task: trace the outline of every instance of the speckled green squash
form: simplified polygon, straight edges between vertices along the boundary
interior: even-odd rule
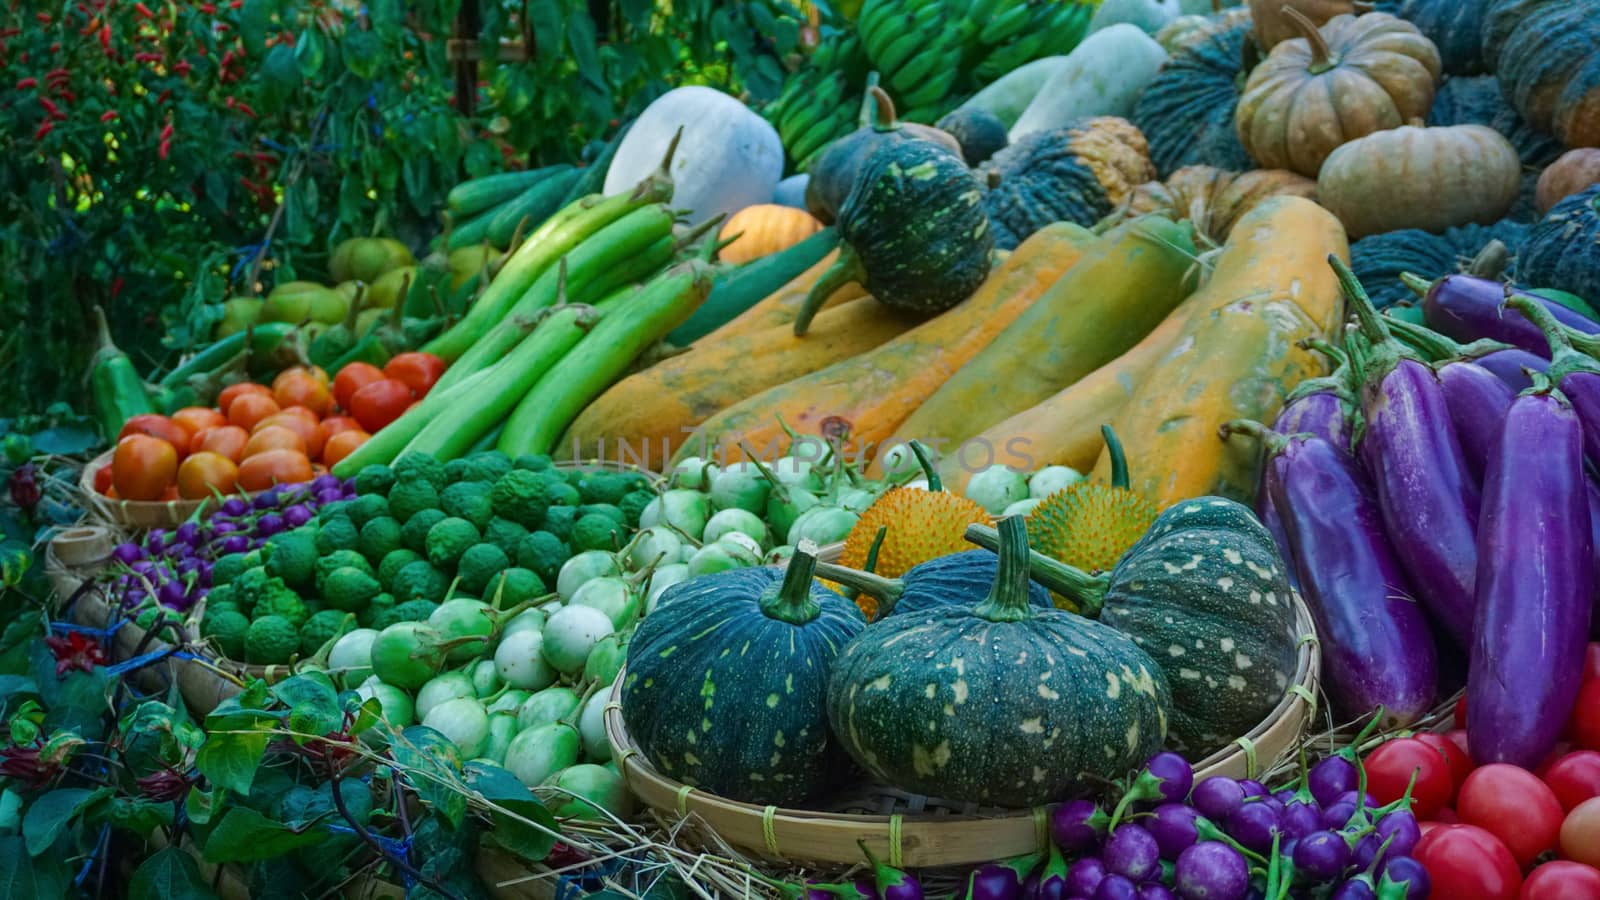
[[[1531,124],[1554,135],[1568,146],[1600,146],[1600,0],[1489,0],[1481,35],[1483,56],[1488,68],[1495,73],[1508,100]]]
[[[1036,552],[1030,555],[1033,576],[1038,582],[1076,601],[1082,611],[1129,637],[1162,668],[1171,687],[1174,707],[1168,743],[1192,758],[1199,758],[1257,727],[1280,701],[1295,674],[1299,638],[1285,565],[1268,531],[1247,507],[1228,499],[1211,496],[1181,501],[1166,510],[1108,574],[1092,576]],[[986,545],[980,525],[968,533]]]
[[[1486,71],[1481,46],[1481,34],[1487,1],[1483,0],[1374,0],[1374,9],[1409,21],[1436,45],[1440,54],[1443,71],[1450,75],[1471,75]]]
[[[1429,126],[1476,124],[1488,126],[1505,136],[1516,150],[1524,168],[1518,201],[1508,215],[1509,219],[1519,222],[1532,222],[1538,218],[1535,196],[1539,172],[1563,152],[1562,144],[1550,135],[1531,126],[1507,101],[1495,77],[1485,76],[1447,78],[1437,92],[1427,119]]]
[[[1405,229],[1364,237],[1350,246],[1351,268],[1378,308],[1386,308],[1396,303],[1419,300],[1399,278],[1405,271],[1430,279],[1462,271],[1491,240],[1499,240],[1509,249],[1514,264],[1515,254],[1529,227],[1519,222],[1504,220],[1487,226],[1472,224],[1447,230],[1441,234],[1434,234],[1418,229]]]
[[[1137,102],[1132,121],[1147,136],[1151,156],[1162,179],[1186,165],[1207,165],[1227,170],[1244,171],[1257,167],[1239,140],[1235,124],[1235,112],[1246,74],[1246,54],[1254,58],[1257,53],[1251,34],[1253,25],[1247,18],[1203,35],[1190,36],[1186,44],[1176,50]]]
[[[961,147],[962,156],[969,166],[976,166],[986,161],[1008,144],[1008,128],[998,117],[984,110],[973,108],[960,108],[949,113],[939,120],[936,127],[954,137]]]
[[[1600,185],[1596,185],[1567,197],[1552,207],[1548,214],[1529,229],[1519,251],[1517,270],[1517,280],[1528,284],[1570,292],[1592,302],[1600,299]]]
[[[902,615],[940,607],[959,605],[972,606],[985,598],[997,575],[998,557],[994,552],[984,549],[974,549],[939,557],[912,567],[898,578],[887,578],[833,564],[818,563],[817,575],[874,597],[889,608],[887,615]],[[1028,584],[1030,605],[1043,609],[1054,608],[1049,591],[1031,580]]]
[[[829,687],[829,718],[845,749],[873,777],[907,790],[957,801],[1021,808],[1057,799],[1086,781],[1123,776],[1161,746],[1168,722],[1169,690],[1159,667],[1128,638],[1107,627],[1058,610],[1030,608],[1027,598],[1027,538],[1022,516],[1000,522],[1004,535],[998,574],[988,598],[975,606],[955,606],[891,616],[866,628],[836,660]]]
[[[642,620],[629,645],[621,698],[622,717],[629,733],[653,766],[670,778],[734,800],[784,806],[800,803],[826,785],[842,761],[828,731],[825,704],[827,678],[840,649],[866,625],[855,604],[815,582],[811,576],[814,557],[798,551],[785,571],[770,567],[729,570],[672,586],[657,609]]]

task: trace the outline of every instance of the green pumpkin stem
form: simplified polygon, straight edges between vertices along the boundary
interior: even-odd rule
[[[1125,454],[1120,441],[1109,424],[1102,424],[1101,431],[1110,459],[1111,467],[1111,486],[1118,489],[1127,490],[1129,486],[1129,473]]]
[[[817,577],[842,584],[853,594],[864,593],[878,600],[878,610],[872,621],[880,621],[893,609],[904,592],[904,582],[900,579],[886,577],[836,564],[818,561],[815,565],[815,573]]]
[[[848,243],[841,243],[837,259],[823,274],[808,293],[804,303],[797,313],[794,325],[794,335],[805,336],[813,319],[830,296],[845,285],[853,283],[863,283],[866,276],[865,269],[859,256]]]
[[[1110,573],[1092,574],[1033,550],[1028,549],[1027,566],[1031,578],[1042,586],[1071,600],[1080,614],[1088,618],[1095,618],[1099,616],[1110,581]],[[995,528],[973,523],[967,527],[964,537],[967,541],[999,553],[1002,545],[999,532]],[[1026,603],[1026,583],[1022,602]],[[1005,557],[1002,552],[1002,572]]]
[[[820,612],[820,606],[811,591],[818,560],[807,547],[797,547],[786,567],[783,580],[774,588],[769,588],[761,595],[759,602],[762,612],[769,617],[797,626],[804,625],[816,619]]]
[[[988,598],[973,610],[979,616],[992,622],[1008,622],[1021,621],[1032,617],[1028,592],[1030,577],[1029,556],[1030,552],[1024,516],[1015,515],[1000,518],[996,535],[999,560],[995,581]]]
[[[918,462],[928,482],[928,491],[939,492],[943,491],[942,481],[926,449],[920,442],[913,440],[908,443],[911,450]]]
[[[868,96],[874,105],[872,126],[876,132],[885,132],[896,130],[901,127],[897,119],[897,112],[891,97],[880,87],[875,84],[868,88]]]
[[[1600,373],[1600,364],[1593,358],[1600,354],[1600,338],[1577,331],[1561,323],[1542,302],[1532,297],[1514,294],[1508,286],[1504,304],[1524,316],[1544,334],[1550,350],[1551,365],[1545,374],[1557,385],[1568,375],[1575,372]]]

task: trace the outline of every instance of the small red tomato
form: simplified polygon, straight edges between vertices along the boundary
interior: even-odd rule
[[[1582,679],[1584,683],[1595,680],[1600,680],[1600,641],[1588,644]]]
[[[1436,811],[1432,821],[1442,824],[1455,824],[1460,822],[1459,817],[1454,808],[1448,806]]]
[[[1429,872],[1433,896],[1455,900],[1515,900],[1522,885],[1521,872],[1511,852],[1492,834],[1473,825],[1458,824],[1438,826],[1425,833],[1412,854]]]
[[[1364,763],[1367,776],[1367,791],[1381,804],[1388,804],[1401,798],[1416,776],[1411,796],[1413,813],[1420,819],[1432,818],[1439,810],[1449,804],[1455,788],[1450,763],[1438,749],[1415,738],[1402,738],[1385,742],[1369,754]]]
[[[1568,753],[1554,762],[1544,776],[1545,783],[1550,786],[1564,810],[1569,811],[1589,799],[1600,796],[1600,751],[1579,750]]]
[[[166,416],[155,414],[140,414],[130,418],[125,422],[117,436],[118,441],[134,434],[141,434],[157,438],[173,446],[180,460],[187,455],[191,436],[187,430]]]
[[[1513,765],[1498,763],[1479,767],[1463,783],[1456,808],[1464,823],[1477,826],[1497,836],[1511,852],[1520,865],[1526,866],[1542,853],[1556,846],[1559,839],[1563,810],[1554,792],[1529,771]]]
[[[398,380],[384,379],[367,385],[358,390],[350,399],[350,412],[368,434],[375,433],[403,414],[412,401],[412,393],[410,388]]]
[[[385,376],[405,383],[419,398],[426,395],[445,370],[446,364],[442,359],[432,354],[417,352],[409,352],[396,355],[388,361],[383,370]]]
[[[1559,759],[1574,749],[1571,743],[1563,740],[1556,743],[1550,752],[1533,770],[1535,775],[1542,780],[1552,765]]]
[[[1571,724],[1571,734],[1576,744],[1584,749],[1600,750],[1600,679],[1593,679],[1584,684],[1579,693],[1574,709]]]
[[[334,399],[340,408],[349,411],[353,395],[363,387],[384,378],[383,372],[376,367],[364,362],[352,362],[340,369],[334,379],[333,386]]]
[[[1524,882],[1518,900],[1593,900],[1600,897],[1600,870],[1575,862],[1560,860],[1545,863],[1535,868]]]
[[[1474,767],[1469,755],[1447,735],[1426,732],[1415,735],[1416,739],[1436,749],[1445,759],[1450,768],[1454,790],[1458,791],[1461,785],[1472,772]],[[1452,791],[1452,802],[1455,797]]]
[[[1560,846],[1563,855],[1569,859],[1596,868],[1600,868],[1600,797],[1584,802],[1567,814],[1560,831]]]
[[[1470,761],[1470,751],[1468,748],[1468,733],[1465,729],[1457,728],[1446,733],[1446,736],[1461,750],[1462,754],[1467,756]]]

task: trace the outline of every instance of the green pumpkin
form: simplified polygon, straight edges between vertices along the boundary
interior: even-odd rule
[[[1438,47],[1443,71],[1450,75],[1471,75],[1486,71],[1481,43],[1481,33],[1487,3],[1482,0],[1375,0],[1373,8],[1410,22]]]
[[[1257,166],[1239,140],[1235,123],[1235,111],[1250,65],[1260,56],[1252,36],[1252,23],[1246,18],[1205,34],[1192,35],[1171,56],[1149,87],[1141,94],[1131,118],[1149,141],[1150,154],[1162,179],[1186,165],[1206,165],[1230,171],[1247,171]]]
[[[795,333],[803,336],[817,310],[835,290],[847,283],[859,283],[883,305],[915,314],[930,315],[945,311],[969,297],[989,274],[995,239],[983,206],[983,192],[973,174],[953,152],[927,141],[907,140],[882,144],[865,161],[844,204],[836,227],[842,241],[837,261],[814,285],[796,318]]]
[[[1567,146],[1600,146],[1600,0],[1488,0],[1481,38],[1484,62],[1497,77],[1510,103],[1535,127],[1555,135]]]
[[[1022,516],[1001,519],[998,572],[983,602],[894,615],[867,627],[837,658],[829,684],[829,719],[846,750],[872,776],[902,789],[956,801],[1020,808],[1055,800],[1087,782],[1123,776],[1161,746],[1169,719],[1170,697],[1165,677],[1150,657],[1117,631],[1067,612],[1030,607],[1026,528]]]
[[[1471,224],[1448,229],[1440,235],[1416,229],[1404,229],[1365,237],[1350,245],[1350,267],[1377,307],[1381,309],[1403,302],[1414,302],[1419,299],[1400,279],[1402,273],[1413,273],[1429,280],[1467,270],[1480,251],[1493,240],[1500,240],[1514,255],[1529,227],[1519,222],[1504,220],[1490,225]],[[1498,277],[1502,272],[1498,272],[1480,273],[1487,277]]]
[[[952,136],[960,145],[962,157],[969,166],[976,166],[986,161],[1009,143],[1007,126],[998,117],[984,110],[975,108],[960,108],[949,113],[939,120],[936,127]]]
[[[880,616],[899,615],[955,605],[972,605],[982,601],[995,580],[999,564],[997,555],[992,551],[980,548],[942,556],[914,566],[898,578],[890,578],[834,564],[817,563],[817,575],[878,599]],[[1054,608],[1049,591],[1030,580],[1028,587],[1030,604],[1041,609]]]
[[[929,141],[960,155],[965,151],[955,137],[935,127],[898,121],[892,99],[874,84],[868,90],[862,106],[858,129],[826,146],[805,169],[811,176],[805,188],[806,209],[826,225],[836,221],[861,169],[876,150],[887,144],[908,140]]]
[[[1192,758],[1199,759],[1258,726],[1281,700],[1295,675],[1299,639],[1286,567],[1270,534],[1247,507],[1226,498],[1211,496],[1182,501],[1166,509],[1109,573],[1093,576],[1036,552],[1029,555],[1034,579],[1073,600],[1083,612],[1129,637],[1163,669],[1174,696],[1170,744]],[[973,525],[967,533],[981,544],[994,545],[993,530]]]
[[[797,550],[785,571],[770,567],[727,570],[674,585],[650,615],[641,621],[627,649],[627,666],[621,692],[621,712],[628,732],[654,767],[666,776],[720,796],[749,803],[789,806],[802,802],[827,784],[838,768],[825,712],[827,677],[841,648],[864,628],[864,618],[855,604],[812,580],[815,558]]]
[[[1032,132],[994,155],[979,171],[990,186],[982,204],[993,226],[995,244],[1003,249],[1013,249],[1037,230],[1061,220],[1091,227],[1126,201],[1136,187],[1155,178],[1156,173],[1144,135],[1126,119],[1108,116],[1083,119],[1064,128]]]
[[[1517,279],[1527,284],[1569,292],[1592,302],[1600,300],[1600,184],[1565,198],[1552,207],[1545,217],[1530,227],[1519,251],[1517,270]]]

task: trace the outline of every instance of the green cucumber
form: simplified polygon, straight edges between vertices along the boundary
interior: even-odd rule
[[[726,270],[718,276],[709,297],[684,323],[666,337],[669,342],[680,347],[685,346],[727,323],[813,266],[836,247],[839,239],[836,231],[830,227],[821,230],[785,250]]]
[[[451,214],[451,225],[446,243],[446,249],[451,251],[479,244],[486,240],[491,222],[497,213],[497,207],[476,214],[459,216]]]
[[[580,170],[583,174],[578,181],[572,185],[562,202],[566,204],[584,196],[601,192],[609,166],[622,141],[632,126],[633,121],[624,124],[597,158]]]
[[[446,207],[452,215],[463,217],[486,211],[512,200],[534,185],[554,174],[556,166],[532,170],[500,173],[462,182],[450,190],[446,199]]]
[[[518,224],[522,224],[524,234],[535,230],[560,208],[560,203],[573,183],[581,176],[578,170],[569,165],[549,167],[558,170],[525,191],[513,200],[498,207],[487,233],[490,244],[498,249],[506,249],[517,232]]]

